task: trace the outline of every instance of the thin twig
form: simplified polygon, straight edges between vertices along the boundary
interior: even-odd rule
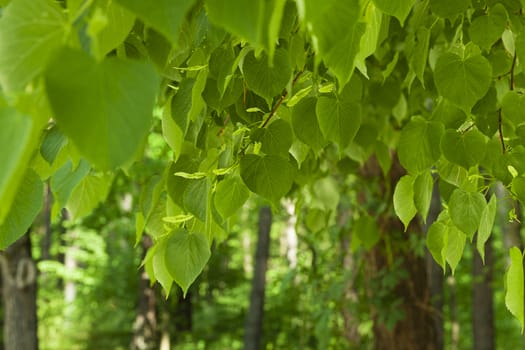
[[[502,153],[504,154],[506,149],[503,135],[502,128],[502,112],[501,107],[498,111],[498,126],[500,142],[502,147]]]
[[[261,128],[264,128],[275,114],[282,103],[287,96],[288,94],[288,90],[285,90],[277,102],[272,109],[268,116],[263,122],[261,125]],[[302,71],[301,71],[297,73],[292,82],[292,88],[298,80],[302,73]]]
[[[517,59],[516,49],[515,51],[511,67],[510,74],[510,88],[511,92],[515,87],[514,72],[515,67]]]
[[[272,109],[268,116],[264,121],[261,126],[261,128],[263,128],[267,125],[278,109],[286,97],[288,93],[288,91],[284,91],[284,92],[279,99]]]

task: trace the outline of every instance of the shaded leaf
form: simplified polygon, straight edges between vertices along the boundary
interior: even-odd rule
[[[211,254],[207,238],[203,234],[195,232],[191,233],[184,229],[179,229],[171,233],[167,241],[165,252],[165,264],[167,270],[175,282],[182,288],[184,297],[185,297],[188,289],[202,271],[205,265],[209,259]]]
[[[13,243],[25,234],[42,208],[43,204],[43,195],[44,187],[42,182],[35,172],[29,169],[23,178],[20,186],[8,213],[4,221],[0,226],[0,249],[3,250]]]

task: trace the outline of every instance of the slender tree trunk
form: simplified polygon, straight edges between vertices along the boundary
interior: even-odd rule
[[[400,268],[406,271],[407,277],[401,277],[392,291],[393,295],[389,296],[393,299],[397,299],[400,303],[393,311],[403,313],[403,318],[395,323],[394,327],[389,327],[381,321],[380,313],[381,309],[373,307],[371,311],[374,322],[373,329],[376,349],[381,350],[417,350],[421,349],[436,350],[436,331],[433,317],[434,311],[431,304],[429,286],[427,280],[427,274],[425,256],[418,256],[415,251],[399,248],[405,246],[409,235],[416,235],[423,240],[423,231],[417,220],[413,221],[405,233],[402,223],[388,210],[380,214],[378,218],[379,229],[382,239],[367,255],[366,268],[367,277],[373,279],[380,275],[381,271],[391,269],[394,262],[400,262]],[[392,166],[387,178],[380,184],[383,188],[375,194],[378,198],[374,201],[392,203],[393,190],[397,182],[405,172],[394,153]],[[365,165],[361,171],[362,175],[376,181],[382,177],[382,173],[376,158],[371,158]],[[377,293],[379,298],[384,298],[384,291],[375,291],[371,289],[368,294]],[[371,212],[368,213],[377,217],[377,213]],[[363,197],[366,200],[366,193]]]
[[[144,267],[141,267],[140,272],[140,277],[138,285],[138,295],[137,312],[133,328],[133,336],[130,348],[133,350],[148,350],[156,348],[157,340],[156,333],[157,329],[156,295],[154,287],[150,286],[150,282]],[[142,241],[143,253],[143,259],[146,253],[146,252],[152,245],[152,241],[150,237],[144,234]]]
[[[283,249],[289,263],[289,268],[294,269],[297,265],[297,254],[298,240],[297,236],[296,227],[297,217],[295,211],[295,202],[291,200],[287,199],[284,203],[285,210],[289,216],[288,217],[285,228],[283,231],[282,244]]]
[[[50,254],[50,250],[52,238],[51,207],[52,209],[52,193],[50,187],[48,183],[46,183],[46,189],[45,194],[44,207],[42,212],[43,218],[44,232],[44,236],[42,240],[42,245],[41,243],[42,248],[41,259],[44,260],[48,260],[51,258]]]
[[[473,266],[473,303],[472,307],[474,347],[475,350],[490,350],[495,349],[495,339],[494,322],[493,303],[492,276],[493,263],[492,254],[492,239],[489,239],[485,246],[485,267],[478,252],[474,249]]]
[[[261,348],[264,307],[265,294],[266,274],[269,254],[270,240],[270,232],[272,221],[271,209],[268,207],[262,207],[259,212],[259,221],[258,238],[255,257],[255,266],[250,299],[250,304],[245,324],[244,345],[244,350],[257,350]]]
[[[36,296],[37,290],[37,285],[36,281],[37,273],[36,266],[31,254],[31,244],[28,232],[3,252],[0,257],[2,265],[2,278],[4,309],[4,342],[6,350],[38,350]]]
[[[450,312],[451,334],[451,350],[457,350],[458,348],[460,332],[460,326],[457,315],[456,290],[456,282],[454,276],[449,276],[447,279],[448,288],[449,292],[449,308]]]
[[[444,294],[444,275],[442,269],[435,261],[428,249],[424,249],[426,250],[425,256],[427,267],[428,282],[431,298],[431,304],[434,311],[432,314],[436,336],[435,347],[436,350],[444,350],[444,322],[443,318]],[[426,233],[434,221],[435,222],[441,210],[440,195],[437,180],[434,185],[429,213],[424,227]]]

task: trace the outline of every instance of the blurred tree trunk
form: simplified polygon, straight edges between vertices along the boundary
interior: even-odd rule
[[[133,336],[130,348],[133,350],[149,350],[156,349],[157,341],[156,333],[157,329],[156,294],[153,286],[150,286],[150,280],[143,266],[141,266],[139,274],[137,312],[133,328]],[[152,239],[148,235],[144,235],[142,241],[143,254],[142,258],[144,258],[147,251],[152,245]]]
[[[474,350],[490,350],[495,349],[495,335],[494,324],[493,301],[492,278],[493,272],[492,245],[492,238],[486,242],[485,249],[485,267],[478,251],[474,248],[473,267],[473,295],[472,308],[473,312],[472,317],[473,326]]]
[[[284,206],[287,213],[288,217],[285,228],[281,237],[281,246],[282,248],[281,255],[286,255],[287,259],[289,263],[289,267],[292,269],[296,268],[297,264],[297,255],[298,241],[296,229],[297,217],[295,210],[295,203],[292,199],[288,199],[284,201]]]
[[[436,350],[436,330],[433,315],[436,311],[432,308],[424,253],[420,256],[412,249],[402,249],[407,243],[408,235],[417,235],[419,239],[423,239],[422,229],[417,220],[413,220],[406,233],[403,225],[391,210],[384,210],[377,219],[382,240],[366,254],[366,274],[370,280],[368,285],[372,284],[372,280],[386,270],[391,270],[393,263],[400,263],[400,268],[406,271],[407,276],[399,278],[397,284],[392,291],[392,295],[387,296],[388,300],[394,300],[399,301],[399,305],[390,310],[382,310],[374,305],[371,310],[374,321],[373,329],[376,349],[381,350],[393,350],[397,349],[412,350],[421,349]],[[393,190],[398,181],[405,173],[394,153],[393,162],[387,178],[384,178],[376,158],[372,157],[361,170],[362,175],[372,181],[383,179],[379,184],[379,189],[375,194],[375,202],[392,203]],[[399,320],[391,327],[384,323],[384,315],[390,312],[399,312],[403,314],[403,318]],[[370,288],[368,292],[374,298],[385,298],[383,290],[379,290]],[[377,216],[371,205],[370,215]],[[392,270],[386,274],[397,272]]]
[[[451,326],[451,350],[457,350],[458,348],[460,332],[460,325],[457,314],[456,291],[456,281],[454,276],[448,276],[447,280],[449,295],[449,305],[450,315],[449,319]]]
[[[255,265],[250,298],[250,304],[245,323],[244,346],[244,350],[257,350],[261,348],[263,324],[264,304],[265,296],[266,274],[269,254],[270,240],[270,231],[272,223],[272,216],[270,207],[262,207],[259,212],[259,220],[258,237],[255,258]]]
[[[31,253],[31,244],[28,232],[1,254],[2,270],[3,301],[4,303],[4,344],[6,350],[38,350],[37,325],[37,312],[36,305],[37,285],[36,281],[37,273],[36,266]]]
[[[442,268],[437,264],[428,249],[425,249],[425,256],[427,267],[428,282],[431,298],[431,304],[434,311],[432,314],[436,336],[435,350],[444,350],[444,321],[443,317],[444,295],[444,276]],[[428,216],[424,228],[426,233],[432,224],[432,223],[436,221],[441,209],[439,189],[438,182],[436,181],[433,188],[431,203]]]

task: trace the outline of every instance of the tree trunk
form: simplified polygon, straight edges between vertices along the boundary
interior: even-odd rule
[[[266,275],[269,254],[270,238],[270,232],[272,221],[271,209],[268,207],[261,207],[259,214],[259,221],[258,238],[255,257],[255,266],[252,284],[252,288],[250,298],[250,304],[245,323],[244,346],[244,350],[256,350],[261,349],[264,307]]]
[[[454,276],[449,276],[447,279],[448,288],[449,292],[449,303],[450,317],[451,331],[450,335],[451,343],[451,350],[457,350],[458,348],[460,332],[460,325],[457,314],[456,291],[456,282]]]
[[[495,349],[495,339],[494,322],[493,303],[492,276],[493,263],[492,254],[492,239],[489,239],[485,246],[485,267],[478,252],[474,249],[473,266],[473,302],[472,307],[474,347],[475,350],[490,350]]]
[[[4,309],[4,342],[6,350],[38,350],[36,296],[37,288],[36,280],[37,274],[36,266],[31,254],[31,244],[28,232],[3,252],[0,257],[2,265],[2,278]]]
[[[406,245],[409,235],[418,235],[418,239],[422,239],[422,229],[417,220],[413,220],[406,233],[403,225],[391,211],[387,210],[378,215],[374,212],[368,213],[377,217],[379,229],[382,239],[372,250],[367,253],[366,273],[370,285],[373,281],[377,282],[385,270],[391,270],[386,274],[395,273],[392,269],[394,262],[400,264],[399,268],[407,272],[405,277],[399,276],[399,280],[385,300],[385,291],[370,287],[368,292],[374,298],[383,299],[383,303],[396,301],[400,303],[390,310],[385,310],[383,305],[372,307],[371,311],[374,322],[373,330],[376,350],[394,350],[398,349],[411,350],[436,350],[436,330],[433,317],[434,312],[431,303],[429,286],[427,280],[427,274],[425,256],[416,254],[413,250],[403,249]],[[380,188],[374,195],[378,197],[373,200],[392,204],[393,191],[398,180],[406,173],[393,153],[393,163],[387,178],[379,183]],[[372,157],[365,165],[361,171],[362,175],[375,182],[383,176],[376,159]],[[398,312],[403,314],[401,319],[390,327],[384,322],[385,313]],[[369,200],[365,195],[360,197],[364,200]]]
[[[427,266],[428,284],[431,297],[431,304],[434,311],[432,314],[434,321],[435,335],[436,333],[435,350],[444,350],[444,321],[443,317],[444,295],[444,276],[443,271],[439,265],[435,261],[428,249],[425,249],[426,251],[425,255]],[[433,188],[431,203],[428,216],[424,227],[426,233],[434,221],[435,222],[441,210],[440,196],[438,182],[436,181]]]
[[[138,294],[137,313],[133,327],[133,336],[130,348],[133,350],[146,350],[155,349],[157,341],[156,336],[157,324],[156,301],[156,297],[154,288],[150,284],[149,278],[143,266],[140,271],[140,277],[138,285]],[[152,245],[152,240],[149,236],[144,235],[142,240],[143,254],[143,259],[146,253],[146,252]]]
[[[281,254],[286,255],[290,268],[292,269],[296,268],[297,264],[297,257],[298,241],[296,229],[297,217],[295,210],[295,201],[288,199],[284,203],[285,209],[288,215],[285,228],[281,237],[281,244],[282,250]]]

